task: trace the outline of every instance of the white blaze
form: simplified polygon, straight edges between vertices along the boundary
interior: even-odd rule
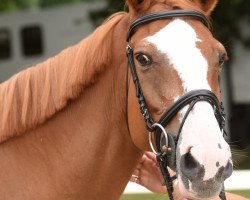
[[[169,65],[176,70],[182,82],[182,86],[185,92],[198,89],[206,89],[211,91],[211,87],[209,86],[207,78],[208,70],[208,63],[197,46],[196,47],[197,42],[202,42],[197,37],[195,30],[187,23],[180,19],[176,19],[169,24],[154,35],[145,39],[149,42],[153,43],[160,52],[165,54],[169,62]],[[185,122],[182,133],[182,141],[180,145],[180,151],[181,155],[185,154],[190,146],[194,147],[191,151],[192,155],[205,167],[205,175],[204,180],[214,177],[219,168],[215,166],[217,161],[219,161],[221,166],[226,166],[230,155],[227,144],[223,138],[214,114],[212,107],[206,102],[197,103]],[[186,109],[182,109],[180,112],[180,122],[185,113]],[[219,149],[218,144],[222,145],[222,149]]]
[[[196,89],[202,89],[200,88],[211,90],[207,80],[207,76],[208,64],[206,60],[203,56],[200,51],[196,46],[196,42],[202,41],[197,38],[195,30],[188,24],[184,20],[176,19],[164,28],[154,35],[147,38],[148,41],[156,45],[157,49],[162,52],[166,54],[170,65],[175,68],[179,75],[183,83],[183,87],[185,91],[190,91]]]

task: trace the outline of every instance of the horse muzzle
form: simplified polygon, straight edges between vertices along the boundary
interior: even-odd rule
[[[188,197],[191,199],[211,199],[214,197],[218,196],[223,189],[224,189],[224,185],[223,184],[225,180],[226,179],[231,176],[233,169],[232,161],[230,159],[227,163],[226,166],[222,166],[218,167],[217,171],[213,177],[205,180],[204,178],[206,170],[206,167],[198,162],[192,155],[190,151],[180,157],[178,182],[182,186],[179,186],[182,193],[184,193],[186,197]]]

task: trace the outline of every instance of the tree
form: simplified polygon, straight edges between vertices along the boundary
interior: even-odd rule
[[[60,4],[72,3],[79,2],[91,2],[91,0],[40,0],[40,6],[43,7],[52,6]],[[93,0],[92,1],[93,3]]]
[[[248,0],[220,0],[212,16],[213,20],[213,24],[215,35],[226,47],[231,59],[233,58],[233,53],[229,50],[232,49],[233,44],[237,41],[241,42],[244,46],[249,47],[250,47],[250,36],[244,36],[244,30],[242,30],[241,26],[241,22],[244,21],[248,23],[250,23],[250,5]]]
[[[44,7],[56,5],[69,3],[80,2],[93,2],[93,0],[92,1],[90,0],[1,0],[0,3],[0,12],[5,12],[13,10],[28,9],[35,7]],[[102,0],[99,0],[100,1]]]
[[[119,1],[119,2],[116,0],[106,0],[107,2],[107,7],[104,9],[94,11],[90,13],[90,18],[96,26],[100,25],[103,20],[107,17],[113,13],[124,10],[125,5],[125,1]]]
[[[1,0],[0,5],[0,12],[4,12],[14,10],[20,9],[24,9],[32,7],[37,7],[40,1],[41,0]]]

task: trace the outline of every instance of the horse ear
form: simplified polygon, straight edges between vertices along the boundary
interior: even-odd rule
[[[150,1],[148,0],[126,0],[126,4],[130,7],[128,8],[131,8],[135,11],[139,11],[142,7],[143,2],[146,1]]]
[[[193,0],[194,2],[200,6],[200,7],[206,14],[207,15],[209,16],[214,9],[217,3],[217,0]]]

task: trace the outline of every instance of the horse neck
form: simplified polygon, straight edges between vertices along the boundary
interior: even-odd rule
[[[102,198],[107,200],[118,199],[127,183],[136,164],[141,154],[141,153],[132,143],[128,130],[125,117],[125,79],[123,67],[118,70],[117,65],[112,64],[113,67],[106,70],[99,78],[98,82],[90,88],[86,90],[82,96],[68,108],[68,111],[64,111],[66,115],[70,114],[71,117],[63,129],[69,127],[77,127],[73,130],[69,130],[65,137],[72,141],[72,134],[74,135],[73,139],[75,139],[74,144],[66,144],[60,146],[72,146],[72,152],[78,152],[79,159],[76,160],[75,166],[81,168],[79,175],[82,179],[82,188],[84,188],[82,195],[83,199],[100,199],[100,193]],[[57,121],[60,123],[66,119]]]
[[[110,63],[106,63],[108,67],[99,75],[96,82],[91,86],[85,89],[82,95],[77,99],[72,102],[64,109],[56,114],[45,123],[34,130],[22,136],[10,140],[1,146],[0,153],[0,163],[5,163],[1,171],[0,176],[5,180],[4,185],[0,185],[0,191],[3,196],[7,198],[11,191],[15,198],[30,199],[86,199],[99,200],[100,198],[106,200],[114,200],[118,199],[127,183],[136,164],[141,155],[141,151],[136,148],[132,142],[128,130],[126,122],[125,108],[126,100],[126,60],[120,61],[121,55],[125,58],[125,44],[116,44],[111,49],[124,46],[121,51],[111,51],[116,54]],[[114,30],[114,34],[121,35],[124,30],[118,28]],[[18,156],[16,149],[19,145]],[[22,188],[30,188],[26,191]],[[17,184],[12,184],[16,181]]]
[[[79,187],[84,188],[79,199],[100,199],[100,194],[102,199],[113,200],[118,199],[131,176],[131,174],[141,154],[141,153],[134,145],[131,140],[126,123],[126,112],[125,108],[126,102],[126,67],[113,59],[112,63],[107,63],[108,67],[100,74],[96,83],[85,90],[81,97],[60,114],[58,121],[58,125],[64,124],[61,130],[69,130],[64,132],[65,144],[57,144],[61,147],[71,146],[71,150],[76,156],[72,162],[71,155],[65,159],[71,159],[67,163],[75,162],[69,173],[75,173],[75,169],[79,169],[77,176],[81,177]],[[71,183],[76,182],[75,178]],[[59,129],[59,134],[63,133]]]

